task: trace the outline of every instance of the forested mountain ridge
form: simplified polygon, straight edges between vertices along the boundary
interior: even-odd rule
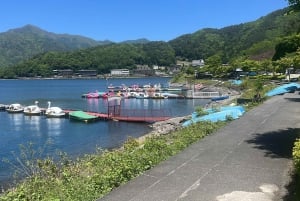
[[[0,66],[6,66],[13,65],[25,59],[31,58],[33,56],[45,52],[52,51],[56,51],[60,52],[65,51],[72,51],[78,49],[87,48],[103,44],[112,43],[109,41],[97,41],[86,37],[74,35],[64,34],[57,34],[45,31],[35,26],[31,25],[27,25],[20,28],[12,29],[6,32],[0,33]]]
[[[295,13],[287,14],[288,9],[281,9],[262,17],[255,21],[226,27],[219,29],[203,29],[191,34],[183,35],[170,41],[169,42],[174,49],[177,56],[183,59],[193,60],[194,59],[206,59],[211,56],[216,55],[220,56],[223,62],[226,63],[237,56],[246,55],[250,57],[258,59],[263,58],[272,58],[275,51],[275,45],[281,38],[295,33],[299,33],[300,29],[300,13]]]
[[[176,62],[174,49],[166,42],[156,41],[158,42],[151,42],[143,44],[132,44],[128,43],[116,44],[114,43],[71,52],[49,52],[38,55],[29,60],[9,68],[9,72],[6,72],[5,76],[10,75],[12,69],[17,76],[25,77],[44,76],[51,76],[53,70],[66,69],[70,69],[74,71],[85,69],[96,70],[99,74],[110,73],[110,69],[123,68],[134,69],[137,64],[142,64],[169,66]],[[1,71],[0,76],[1,78]]]
[[[215,67],[224,63],[228,63],[239,58],[244,58],[256,60],[263,60],[267,59],[271,60],[274,55],[276,46],[285,37],[299,33],[300,29],[300,13],[296,12],[292,13],[288,13],[288,8],[273,12],[266,16],[262,17],[255,21],[226,27],[219,29],[202,29],[191,34],[186,34],[167,42],[161,41],[149,41],[145,39],[141,39],[134,41],[125,41],[122,43],[111,43],[74,51],[64,52],[50,51],[38,54],[26,61],[0,72],[0,76],[16,77],[21,76],[51,76],[53,69],[71,69],[75,71],[81,69],[91,69],[95,70],[99,73],[108,73],[111,69],[118,68],[123,68],[134,69],[138,64],[169,66],[176,64],[176,60],[183,60],[188,61],[202,59],[206,61],[213,60],[217,61]]]

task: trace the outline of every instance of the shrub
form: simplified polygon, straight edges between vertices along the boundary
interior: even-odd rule
[[[38,200],[69,201],[94,200],[103,196],[113,189],[135,177],[185,148],[219,128],[226,123],[212,123],[208,122],[205,124],[195,124],[189,127],[179,130],[167,135],[148,137],[142,146],[134,138],[129,138],[125,143],[121,149],[109,151],[102,151],[99,153],[86,155],[85,157],[72,161],[68,159],[65,155],[61,155],[60,160],[56,164],[51,158],[32,160],[34,161],[29,163],[32,170],[28,176],[23,182],[19,183],[16,187],[5,192],[0,197],[0,201],[21,200],[19,201]]]
[[[297,174],[299,174],[300,176],[300,139],[298,139],[295,143],[293,150],[293,158]]]

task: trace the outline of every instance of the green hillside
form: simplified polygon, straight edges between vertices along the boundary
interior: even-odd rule
[[[300,32],[300,13],[294,13],[287,15],[288,9],[282,9],[284,10],[279,10],[272,13],[255,21],[247,23],[225,27],[221,29],[203,29],[191,34],[184,35],[170,41],[169,42],[174,49],[178,57],[182,59],[192,60],[195,59],[206,59],[211,56],[216,55],[220,55],[224,64],[234,58],[245,55],[255,59],[259,59],[272,58],[275,51],[275,46],[282,37]]]
[[[97,43],[89,39],[83,40],[80,36],[78,41],[86,41],[76,45],[71,42],[76,41],[76,37],[64,39],[64,35],[55,35],[49,34],[56,40],[50,38],[48,32],[43,32],[35,27],[30,26],[24,28],[31,30],[29,36],[26,36],[23,27],[21,34],[27,45],[26,50],[18,46],[23,43],[16,43],[13,51],[8,48],[6,53],[0,53],[0,62],[4,54],[15,55],[15,60],[21,61],[21,57],[16,55],[23,54],[27,56],[37,54],[26,61],[25,61],[11,67],[0,70],[0,77],[37,76],[51,76],[54,69],[70,69],[74,70],[87,69],[92,69],[101,74],[106,73],[115,68],[122,68],[135,69],[137,64],[147,65],[170,66],[175,65],[177,60],[190,61],[195,60],[204,59],[208,67],[214,70],[208,70],[212,73],[218,73],[218,66],[225,63],[229,64],[238,61],[241,63],[236,66],[242,67],[241,62],[248,69],[252,68],[256,66],[255,61],[264,61],[261,65],[270,65],[269,63],[274,56],[276,50],[280,50],[284,55],[282,41],[289,40],[285,38],[299,33],[300,29],[300,12],[290,12],[287,8],[273,12],[266,16],[262,17],[255,21],[226,27],[219,29],[214,29],[206,28],[191,34],[186,34],[167,42],[157,41],[148,41],[144,39],[133,41],[126,41],[123,43],[111,43],[104,45],[100,45],[89,48],[87,46],[92,46]],[[37,31],[39,37],[33,38],[31,34]],[[81,50],[68,51],[66,47],[72,48]],[[0,43],[6,44],[6,40],[0,39]],[[284,71],[284,62],[279,70]],[[47,43],[49,48],[42,49]],[[60,52],[54,49],[60,46]],[[40,34],[48,35],[47,39]],[[19,51],[18,54],[11,54],[15,51]],[[253,61],[245,63],[245,59]],[[296,45],[293,50],[298,50]],[[195,72],[192,68],[189,72]],[[18,30],[12,31],[17,34]],[[295,61],[289,61],[289,63],[293,63]],[[56,44],[54,47],[50,44]],[[280,47],[276,46],[281,43]]]
[[[99,42],[85,37],[73,35],[63,34],[56,34],[45,31],[37,27],[31,25],[27,25],[20,28],[10,30],[4,33],[0,33],[0,67],[6,66],[13,65],[25,59],[28,59],[37,54],[38,54],[50,51],[72,51],[78,49],[92,47],[101,44],[110,42],[108,41]]]

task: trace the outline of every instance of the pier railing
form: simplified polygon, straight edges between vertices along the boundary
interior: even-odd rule
[[[206,98],[210,99],[208,98],[219,97],[220,95],[220,93],[218,92],[206,92],[189,90],[188,92],[187,90],[187,94],[186,97],[189,98],[197,98],[202,99],[200,98],[204,99]]]

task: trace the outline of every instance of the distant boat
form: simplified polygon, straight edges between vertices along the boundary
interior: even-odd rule
[[[25,107],[23,112],[24,112],[25,115],[41,115],[42,111],[40,107],[38,105],[38,100],[37,102],[36,100],[34,105],[27,106]]]
[[[212,97],[211,100],[214,101],[218,101],[227,99],[230,97],[227,95],[223,95],[225,96]]]
[[[156,99],[165,99],[169,97],[162,95],[162,93],[155,93],[149,98]]]
[[[97,120],[98,118],[97,116],[91,115],[83,111],[73,111],[69,113],[69,118],[74,120],[86,122],[89,122]]]
[[[6,109],[7,112],[10,113],[22,113],[24,110],[24,108],[21,104],[17,103],[13,103],[15,104],[10,104]]]
[[[5,111],[8,107],[8,105],[0,104],[0,111]]]
[[[104,94],[105,96],[106,92],[101,92],[95,91],[97,92],[91,92],[84,94],[82,94],[82,97],[85,98],[98,98],[103,97]]]
[[[135,97],[138,99],[145,99],[149,98],[149,95],[143,92],[138,92]]]
[[[99,98],[100,96],[98,92],[91,92],[87,94],[86,93],[86,98]]]
[[[163,94],[161,95],[167,98],[171,98],[169,99],[174,98],[185,98],[185,96],[173,93],[164,93],[166,92],[160,94]]]
[[[65,117],[66,115],[66,113],[59,107],[51,107],[51,103],[52,102],[48,101],[48,108],[47,108],[45,113],[46,117],[50,118],[53,117],[57,117],[57,118],[61,117]]]

